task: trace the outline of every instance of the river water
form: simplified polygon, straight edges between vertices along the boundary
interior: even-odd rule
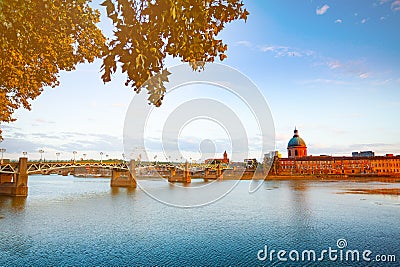
[[[229,194],[214,203],[196,208],[179,208],[163,204],[148,195],[141,188],[131,189],[110,189],[110,179],[52,176],[29,176],[29,196],[25,198],[0,197],[0,266],[93,266],[97,265],[170,266],[196,265],[219,266],[312,266],[400,266],[400,197],[395,195],[345,193],[352,189],[399,188],[399,183],[334,181],[329,182],[313,181],[267,181],[253,194],[248,193],[249,181],[240,181]],[[172,194],[175,199],[186,193],[178,191],[164,182],[156,181],[144,181],[140,183],[166,194]],[[344,257],[348,250],[359,251],[359,260]],[[307,258],[307,253],[302,257],[304,250],[316,251],[316,258]],[[279,260],[277,255],[279,249],[286,251]],[[391,262],[378,262],[376,256],[384,259]],[[323,250],[331,251],[331,255],[323,254]],[[366,257],[362,259],[362,253],[369,250]],[[221,181],[220,183],[236,183],[233,181]],[[205,182],[195,181],[200,184]]]

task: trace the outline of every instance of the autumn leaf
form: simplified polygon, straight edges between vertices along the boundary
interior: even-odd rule
[[[108,15],[114,22],[115,30],[108,51],[103,60],[103,81],[108,83],[111,73],[115,72],[107,58],[111,55],[121,62],[123,73],[126,69],[125,64],[136,67],[127,72],[127,79],[125,84],[133,86],[135,92],[140,92],[140,86],[145,87],[149,94],[148,101],[157,106],[161,105],[165,91],[163,85],[166,80],[164,61],[167,55],[180,58],[184,62],[188,62],[194,70],[203,70],[206,62],[213,62],[217,56],[222,62],[226,57],[227,45],[220,40],[216,39],[217,34],[231,21],[241,19],[246,20],[249,14],[240,0],[190,0],[156,0],[152,1],[144,0],[140,1],[132,0],[105,0],[102,5],[106,7]],[[161,77],[159,84],[154,81],[146,83],[145,81],[154,77]],[[115,16],[124,17],[123,21],[116,21]],[[116,13],[110,14],[110,9]]]

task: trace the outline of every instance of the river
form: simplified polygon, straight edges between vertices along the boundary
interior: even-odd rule
[[[400,197],[395,195],[348,193],[353,189],[399,188],[400,183],[335,181],[265,181],[256,193],[249,194],[249,181],[241,181],[224,197],[210,204],[194,208],[180,208],[164,204],[151,197],[142,189],[110,189],[110,179],[35,175],[29,177],[29,196],[24,198],[0,197],[0,266],[101,266],[105,265],[156,266],[210,265],[257,266],[400,266]],[[164,195],[170,195],[178,199],[189,192],[179,191],[162,181],[140,181],[140,183]],[[348,250],[359,251],[360,259],[344,258]],[[235,181],[221,181],[216,183],[234,185]],[[305,252],[315,250],[315,260]],[[376,256],[383,258],[387,262],[378,262]],[[278,250],[285,251],[279,259]],[[362,259],[365,250],[368,255]],[[207,183],[195,181],[199,185]]]

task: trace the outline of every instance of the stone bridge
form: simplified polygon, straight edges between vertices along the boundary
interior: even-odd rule
[[[80,161],[30,161],[25,157],[21,157],[18,162],[4,162],[0,164],[0,195],[19,196],[27,196],[28,192],[28,176],[34,174],[47,174],[56,173],[66,175],[71,173],[75,174],[76,168],[86,168],[86,170],[93,168],[111,169],[111,179],[110,183],[111,187],[136,187],[136,174],[143,178],[154,176],[166,178],[171,182],[191,183],[191,179],[218,180],[223,179],[224,174],[227,178],[239,176],[241,177],[247,172],[228,168],[228,166],[201,164],[190,164],[188,163],[176,165],[168,163],[164,164],[156,164],[146,163],[141,167],[136,168],[135,160],[127,161],[122,160],[108,161],[89,161],[84,160]]]
[[[3,162],[0,166],[0,195],[21,196],[27,196],[28,192],[28,175],[33,174],[49,174],[58,170],[63,170],[67,173],[78,167],[112,169],[112,175],[110,185],[113,187],[136,187],[135,172],[135,163],[133,160],[129,162],[123,161],[60,161],[52,162],[30,161],[25,157],[23,157],[17,162]]]

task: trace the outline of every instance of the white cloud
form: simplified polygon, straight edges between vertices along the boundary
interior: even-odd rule
[[[378,87],[380,87],[388,85],[390,83],[396,82],[392,79],[376,79],[378,80],[371,81],[371,85]]]
[[[392,0],[379,0],[379,5],[382,5],[391,1]]]
[[[331,146],[323,144],[316,143],[312,144],[308,144],[309,150],[309,154],[319,155],[320,154],[326,154],[334,156],[350,156],[351,151],[363,151],[370,150],[374,151],[376,155],[384,155],[388,153],[392,153],[399,150],[400,144],[393,143],[391,144],[380,143],[362,144],[355,144],[347,146],[345,145],[339,145]]]
[[[261,51],[266,52],[272,52],[277,51],[281,49],[287,49],[287,47],[279,46],[262,46],[260,49]]]
[[[327,63],[328,67],[331,69],[335,69],[339,68],[343,66],[342,63],[338,62],[340,61],[334,60],[336,61],[331,61]]]
[[[347,61],[345,62],[334,59],[329,59],[323,64],[325,65],[331,70],[336,71],[343,74],[364,79],[371,77],[371,73],[368,69],[364,60],[353,60]]]
[[[367,19],[365,18],[361,20],[361,23],[364,24],[367,22]]]
[[[242,46],[248,47],[252,47],[252,43],[248,41],[244,40],[240,41],[237,41],[236,44]]]
[[[99,156],[98,152],[101,151],[111,156],[120,158],[123,150],[123,142],[120,137],[111,135],[94,133],[90,134],[84,134],[77,132],[58,132],[46,133],[36,132],[28,134],[26,133],[22,133],[16,129],[10,128],[4,136],[4,140],[1,144],[7,149],[8,157],[15,159],[21,156],[22,151],[28,151],[28,158],[37,158],[40,156],[38,152],[39,148],[45,151],[47,159],[55,159],[56,155],[55,152],[61,152],[64,159],[69,159],[66,157],[73,157],[72,151],[78,151],[80,154],[85,153],[91,157]]]
[[[302,54],[299,52],[293,51],[289,51],[287,55],[290,56],[298,57],[302,57]]]
[[[359,76],[360,78],[365,79],[369,77],[371,75],[368,73],[361,73]]]
[[[277,57],[282,57],[286,56],[291,57],[296,57],[311,56],[315,54],[314,51],[308,50],[306,50],[302,51],[298,49],[285,46],[269,45],[265,45],[258,48],[263,52],[268,52],[274,54],[276,58]]]
[[[307,80],[299,81],[300,84],[322,84],[339,85],[348,85],[351,83],[341,80],[324,79],[320,78],[320,79]]]
[[[330,7],[326,4],[320,8],[317,8],[316,10],[316,14],[318,15],[322,15],[326,13]]]
[[[342,19],[339,19],[335,20],[335,23],[342,23],[343,22]]]
[[[400,11],[400,0],[395,0],[397,1],[392,2],[391,7],[393,11]]]
[[[38,118],[34,121],[38,123],[49,124],[55,124],[55,121],[50,121],[45,119],[39,118]]]

